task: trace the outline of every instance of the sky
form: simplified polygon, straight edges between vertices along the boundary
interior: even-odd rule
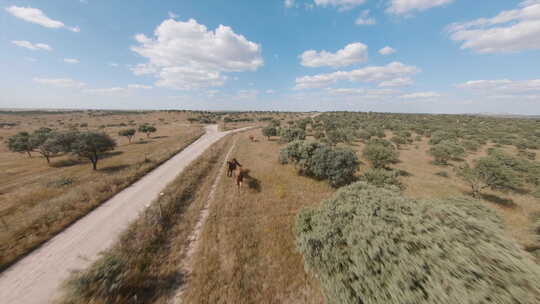
[[[424,113],[491,113],[540,114],[540,0],[233,0],[161,1],[60,0],[0,1],[0,108],[155,109],[319,111],[362,111]]]

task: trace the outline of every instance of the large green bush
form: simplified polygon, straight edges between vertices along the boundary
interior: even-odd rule
[[[308,176],[323,180],[327,180],[334,187],[340,187],[353,181],[355,177],[354,173],[358,170],[359,162],[357,157],[353,150],[342,148],[334,148],[315,141],[293,141],[280,151],[279,160],[281,164],[293,163],[298,169],[299,173]]]
[[[447,165],[449,160],[462,158],[465,154],[464,148],[454,141],[450,140],[445,140],[434,145],[430,148],[429,152],[434,158],[434,164]]]
[[[393,163],[398,162],[399,154],[392,144],[383,144],[383,142],[390,142],[381,140],[377,141],[370,140],[363,150],[363,155],[371,164],[375,168],[384,168]]]
[[[379,188],[360,182],[338,190],[334,197],[325,201],[316,209],[306,209],[298,215],[295,230],[298,249],[303,253],[306,268],[317,275],[322,285],[328,303],[413,304],[431,303],[444,304],[467,303],[520,303],[527,304],[540,303],[540,269],[519,246],[505,237],[501,222],[495,213],[472,199],[460,198],[441,200],[418,201],[406,198],[394,190]]]
[[[379,187],[394,186],[404,190],[405,186],[399,179],[399,173],[393,170],[377,169],[371,169],[362,174],[361,180],[362,180],[372,185]]]
[[[280,129],[280,135],[279,133],[282,142],[291,142],[297,140],[305,140],[306,136],[306,134],[304,130],[299,128],[284,128]]]

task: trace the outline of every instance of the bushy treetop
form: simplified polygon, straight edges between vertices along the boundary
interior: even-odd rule
[[[403,197],[398,191],[379,188],[360,182],[340,189],[332,198],[325,201],[317,208],[304,210],[298,215],[295,230],[298,249],[303,253],[306,268],[317,275],[321,283],[328,303],[414,304],[497,303],[520,303],[527,304],[540,303],[540,267],[512,240],[505,237],[500,220],[495,213],[474,200],[465,198],[458,198],[442,200],[414,200]]]

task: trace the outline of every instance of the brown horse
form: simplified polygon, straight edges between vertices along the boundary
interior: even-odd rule
[[[227,175],[228,177],[232,177],[234,172],[236,171],[237,167],[242,167],[240,163],[234,158],[230,161],[227,161],[228,168],[227,173]]]
[[[235,178],[235,180],[237,187],[239,193],[242,187],[244,179],[247,176],[248,170],[243,170],[245,169],[238,168],[236,171]]]

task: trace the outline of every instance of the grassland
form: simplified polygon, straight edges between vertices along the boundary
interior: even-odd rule
[[[216,192],[216,198],[210,210],[210,214],[201,236],[201,245],[193,265],[194,272],[189,279],[188,289],[185,294],[185,303],[321,303],[323,298],[319,290],[318,283],[305,273],[301,255],[295,250],[293,230],[294,218],[301,208],[318,204],[320,200],[330,196],[334,191],[324,182],[316,181],[297,175],[292,167],[280,166],[277,161],[277,156],[280,146],[276,141],[261,140],[252,144],[248,138],[249,134],[260,138],[260,131],[254,130],[241,135],[233,154],[250,172],[252,179],[248,179],[239,195],[231,178],[223,179]]]
[[[25,155],[8,152],[4,145],[0,145],[0,234],[0,269],[4,268],[60,231],[74,221],[84,215],[115,194],[188,145],[204,133],[202,125],[188,125],[185,119],[187,114],[162,112],[107,114],[76,112],[60,114],[40,114],[24,115],[0,114],[0,121],[16,125],[0,129],[0,137],[5,138],[20,131],[31,131],[40,127],[46,127],[57,129],[77,128],[81,130],[101,130],[111,135],[118,142],[118,147],[103,158],[98,165],[100,169],[96,171],[91,170],[91,165],[87,162],[69,155],[62,155],[52,158],[50,167],[44,159],[35,154],[31,159]],[[143,134],[137,134],[136,138],[130,145],[127,139],[118,137],[118,130],[135,127],[144,123],[154,124],[158,130],[149,138]]]
[[[196,224],[200,213],[208,197],[208,193],[217,172],[224,162],[225,155],[231,147],[233,141],[231,135],[219,141],[188,167],[163,191],[163,195],[153,202],[141,217],[132,224],[114,247],[106,251],[100,259],[89,269],[75,274],[67,283],[65,296],[61,303],[125,303],[135,298],[142,303],[168,303],[168,299],[172,297],[177,288],[183,284],[185,278],[179,266],[182,262],[189,244],[188,237]],[[109,282],[114,281],[116,287],[112,291]],[[110,271],[113,264],[120,266],[114,271]]]

